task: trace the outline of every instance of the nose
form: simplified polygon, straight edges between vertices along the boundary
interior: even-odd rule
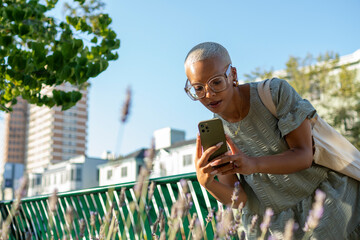
[[[206,86],[205,90],[206,92],[205,93],[205,97],[208,98],[212,96],[215,96],[217,94],[212,90],[211,89],[209,86]]]

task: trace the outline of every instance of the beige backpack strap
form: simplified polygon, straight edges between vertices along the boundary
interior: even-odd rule
[[[267,79],[258,83],[257,90],[258,88],[258,93],[260,97],[261,100],[265,106],[273,115],[273,116],[277,117],[276,111],[276,107],[272,99],[270,88],[270,84],[272,79]]]

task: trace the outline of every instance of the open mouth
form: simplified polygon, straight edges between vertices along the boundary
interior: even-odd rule
[[[222,101],[220,100],[218,101],[213,101],[208,104],[210,107],[215,108],[219,106]]]

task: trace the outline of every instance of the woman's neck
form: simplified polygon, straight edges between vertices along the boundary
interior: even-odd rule
[[[243,84],[234,89],[234,91],[231,103],[228,106],[227,110],[220,114],[219,115],[224,119],[229,122],[236,122],[240,121],[245,118],[248,113],[249,109],[249,84]]]

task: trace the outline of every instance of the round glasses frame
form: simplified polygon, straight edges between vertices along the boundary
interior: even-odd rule
[[[224,74],[220,74],[212,77],[208,80],[205,85],[203,85],[205,84],[198,83],[197,85],[203,86],[205,90],[205,86],[206,84],[212,91],[216,93],[221,92],[227,89],[229,84],[228,82],[228,78],[231,72],[231,65],[230,63],[227,69]],[[224,76],[227,81],[226,83],[226,87],[223,89],[219,91],[220,90],[214,90],[208,83],[215,78],[220,76]],[[188,78],[186,81],[185,87],[184,89],[188,96],[194,101],[204,98],[206,94],[206,89],[204,96],[201,97],[195,96],[192,94],[191,94],[190,90],[193,86],[190,82]]]

